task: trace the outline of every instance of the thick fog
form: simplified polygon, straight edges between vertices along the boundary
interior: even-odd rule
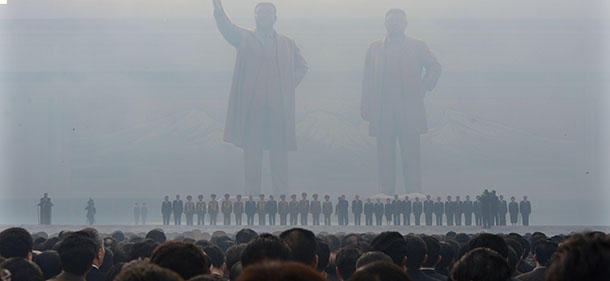
[[[391,8],[404,8],[408,18],[407,35],[424,41],[443,68],[436,87],[424,98],[428,131],[421,135],[421,157],[422,193],[435,196],[478,195],[485,187],[509,198],[527,195],[532,202],[532,223],[548,225],[610,225],[610,178],[609,17],[607,1],[536,0],[520,1],[276,0],[277,12],[276,31],[295,40],[310,69],[296,90],[295,119],[297,150],[288,153],[289,194],[302,192],[367,197],[379,193],[376,143],[360,113],[365,54],[370,43],[385,36],[384,15]],[[0,224],[36,223],[36,203],[45,191],[54,199],[58,223],[83,223],[85,202],[90,196],[98,202],[98,223],[126,223],[133,202],[149,202],[149,213],[157,215],[163,195],[179,195],[240,194],[244,192],[244,162],[242,149],[222,140],[237,51],[223,38],[214,21],[212,0],[130,0],[59,0],[55,1],[9,0],[0,9]],[[256,0],[223,0],[224,8],[235,24],[253,28]],[[269,157],[264,153],[261,192],[272,193]],[[396,194],[405,194],[399,152],[397,148]]]

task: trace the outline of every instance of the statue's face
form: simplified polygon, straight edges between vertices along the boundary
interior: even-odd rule
[[[262,5],[257,7],[255,11],[255,17],[256,27],[260,29],[268,30],[272,29],[277,19],[276,12],[275,8],[270,5]]]
[[[394,12],[396,13],[390,13],[390,14],[386,16],[385,23],[386,29],[388,33],[404,33],[407,25],[407,21],[405,16],[399,13]]]

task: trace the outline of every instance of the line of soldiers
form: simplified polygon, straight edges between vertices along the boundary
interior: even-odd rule
[[[477,195],[473,202],[468,194],[463,202],[459,195],[452,201],[452,196],[448,196],[446,201],[442,203],[440,195],[434,202],[429,194],[424,201],[417,197],[413,201],[406,195],[402,201],[396,194],[393,200],[389,198],[384,201],[377,197],[374,203],[370,197],[364,203],[357,194],[351,204],[351,211],[354,221],[353,225],[360,226],[363,214],[365,225],[383,225],[384,217],[387,225],[411,225],[412,217],[415,225],[421,225],[423,216],[425,225],[432,225],[434,220],[436,225],[443,225],[443,216],[446,226],[463,225],[472,226],[474,214],[474,225],[488,228],[495,225],[501,226],[507,225],[506,216],[509,212],[511,225],[516,225],[518,221],[518,214],[521,214],[523,225],[529,225],[529,216],[532,206],[525,195],[519,204],[515,201],[515,197],[511,197],[511,202],[507,203],[504,199],[503,195],[497,196],[495,191],[489,192],[485,190],[481,195]],[[319,225],[322,216],[324,225],[331,225],[331,217],[333,213],[337,216],[338,225],[349,225],[349,203],[344,195],[338,197],[334,208],[329,195],[324,196],[324,201],[318,200],[318,194],[313,194],[313,200],[309,200],[306,193],[301,193],[301,199],[297,200],[297,194],[291,195],[290,201],[286,200],[286,196],[282,194],[277,202],[272,194],[266,200],[265,195],[261,194],[256,202],[251,194],[247,200],[242,200],[242,196],[238,194],[233,201],[228,193],[224,195],[224,200],[218,201],[215,194],[210,195],[211,200],[205,203],[203,195],[198,195],[198,202],[193,202],[191,194],[187,196],[187,202],[183,203],[178,194],[172,203],[167,195],[162,203],[163,225],[170,225],[170,216],[174,215],[174,225],[181,225],[182,215],[186,216],[186,225],[195,225],[194,217],[197,216],[196,225],[204,225],[206,215],[209,219],[209,225],[216,225],[218,214],[222,213],[224,225],[231,225],[233,216],[237,225],[242,225],[242,216],[246,215],[246,225],[253,225],[257,216],[259,225],[276,225],[276,218],[279,214],[279,225],[298,225],[308,225],[308,220],[311,215],[313,225]]]

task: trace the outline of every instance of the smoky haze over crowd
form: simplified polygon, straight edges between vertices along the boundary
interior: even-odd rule
[[[436,196],[478,194],[486,187],[508,197],[528,195],[533,203],[548,209],[536,222],[568,220],[564,224],[580,224],[579,216],[591,214],[588,224],[608,225],[610,210],[602,200],[609,198],[608,161],[608,39],[608,4],[604,1],[529,1],[517,4],[513,1],[451,1],[435,3],[418,1],[278,0],[276,31],[295,39],[308,63],[310,71],[296,90],[296,131],[298,150],[289,154],[290,194],[303,192],[351,196],[358,193],[365,197],[378,193],[375,139],[368,136],[367,125],[359,115],[364,57],[369,43],[385,36],[384,15],[389,8],[404,8],[408,19],[407,35],[424,40],[444,69],[436,88],[425,97],[429,131],[421,137],[423,193]],[[212,0],[188,1],[51,1],[11,0],[0,6],[0,183],[2,210],[37,201],[44,191],[54,198],[160,198],[166,195],[242,193],[244,184],[242,151],[222,139],[236,50],[225,42],[214,23]],[[224,0],[225,9],[237,25],[254,27],[253,10],[258,1]],[[271,193],[268,157],[263,158],[263,193]],[[397,172],[396,193],[403,194],[401,171]],[[27,208],[26,215],[35,216],[34,207]],[[2,212],[0,224],[11,220]]]

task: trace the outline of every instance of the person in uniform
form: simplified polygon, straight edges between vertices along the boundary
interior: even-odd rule
[[[203,225],[205,224],[204,220],[206,212],[206,205],[203,199],[204,199],[204,196],[200,194],[199,196],[198,194],[198,201],[196,204],[197,224],[198,225]]]
[[[138,225],[140,220],[141,209],[139,205],[139,203],[135,202],[134,205],[133,212],[135,225]]]
[[[498,207],[499,225],[504,226],[506,226],[506,216],[508,211],[507,204],[506,200],[504,200],[504,196],[502,195],[499,196]]]
[[[382,203],[380,198],[377,198],[376,201],[374,208],[375,206],[375,214],[376,224],[377,226],[381,226],[382,224],[382,220],[384,213],[384,204]]]
[[[499,214],[498,209],[499,203],[499,199],[497,195],[495,190],[493,190],[491,194],[491,203],[490,201],[491,207],[491,219],[492,217],[491,224],[492,226],[497,225],[495,226],[500,225],[499,222]]]
[[[433,219],[432,218],[434,211],[434,203],[432,199],[431,201],[431,195],[427,195],[426,198],[426,199],[423,203],[423,208],[425,220],[425,222],[427,226],[431,226],[432,224]]]
[[[412,209],[412,203],[408,196],[405,196],[405,200],[403,202],[403,225],[407,226],[410,225]]]
[[[93,225],[95,222],[95,218],[96,210],[94,200],[91,198],[89,198],[89,200],[85,209],[87,212],[86,214],[87,222],[89,225]]]
[[[482,220],[480,195],[478,195],[477,194],[476,199],[473,203],[474,214],[475,218],[475,225],[478,226],[482,226]]]
[[[208,213],[210,217],[210,225],[216,225],[217,221],[217,217],[219,210],[218,202],[216,199],[216,194],[212,194],[210,195],[211,199],[210,202],[208,204]]]
[[[462,221],[463,207],[463,203],[461,200],[459,194],[457,197],[456,195],[456,200],[454,203],[454,215],[455,225],[457,226],[461,226]]]
[[[147,207],[146,202],[142,202],[141,209],[141,220],[143,225],[147,224],[146,223],[147,213]]]
[[[39,210],[39,224],[44,225],[51,225],[51,217],[52,209],[53,203],[52,205],[51,200],[48,196],[48,193],[44,193],[38,204]]]
[[[253,196],[249,194],[248,199],[245,204],[245,211],[247,218],[247,225],[252,226],[254,223],[254,217],[257,210],[256,202],[253,200]]]
[[[265,207],[266,212],[269,218],[269,225],[273,226],[275,225],[277,210],[278,208],[276,199],[275,201],[273,195],[270,195]]]
[[[314,194],[312,195],[313,199],[310,203],[310,212],[312,216],[313,224],[313,225],[318,226],[320,225],[320,215],[322,211],[321,204],[321,203],[318,199],[318,194]]]
[[[400,225],[401,223],[401,217],[400,219],[402,212],[403,205],[402,207],[402,202],[399,198],[399,196],[395,194],[392,203],[393,221],[394,225]]]
[[[452,203],[452,198],[449,194],[449,196],[447,196],[447,200],[445,203],[445,209],[446,221],[448,226],[453,226],[454,222],[454,208],[455,206],[453,201]]]
[[[516,225],[517,225],[519,209],[518,203],[516,202],[516,198],[513,196],[512,195],[510,199],[511,201],[508,205],[508,209],[510,216],[511,225],[515,226]]]
[[[481,212],[482,222],[483,228],[491,228],[493,217],[492,219],[491,212],[491,195],[486,188],[481,196],[480,200],[481,202]]]
[[[236,198],[236,202],[233,203],[233,212],[235,217],[236,225],[241,226],[244,209],[244,205],[242,201],[241,200],[242,196],[241,195],[237,195]]]
[[[374,203],[372,203],[370,198],[367,198],[366,203],[364,204],[365,224],[365,225],[370,226],[372,225],[373,221],[373,215],[375,210]]]
[[[360,226],[361,224],[361,215],[363,211],[363,202],[359,199],[359,195],[355,195],[355,199],[353,200],[351,205],[352,207],[352,212],[354,215],[354,222],[356,226]]]
[[[286,202],[286,197],[283,193],[281,196],[280,194],[280,202],[278,202],[278,211],[280,219],[280,225],[284,226],[287,225],[287,219],[289,211],[289,205],[287,201]]]
[[[392,223],[394,212],[392,202],[390,198],[387,198],[384,207],[385,215],[386,219],[386,223],[387,225],[391,225]]]
[[[261,227],[262,226],[266,225],[266,205],[265,196],[264,194],[260,194],[259,196],[259,200],[257,203],[258,223]]]
[[[194,202],[192,202],[192,196],[190,195],[187,196],[187,201],[184,206],[184,213],[186,217],[186,224],[190,226],[191,225],[193,225],[193,217],[196,211]]]
[[[472,214],[474,210],[473,203],[471,200],[469,195],[466,195],[466,199],[463,203],[463,208],[465,221],[465,225],[467,226],[471,226],[472,224]]]
[[[170,218],[172,210],[172,202],[169,201],[169,196],[165,196],[164,199],[164,201],[162,203],[162,211],[163,221],[163,225],[169,225],[170,221]]]
[[[176,195],[176,199],[173,201],[172,206],[172,213],[173,211],[175,225],[181,225],[181,218],[183,213],[184,207],[183,201],[181,200],[179,195]]]
[[[440,196],[439,195],[436,199],[438,200],[434,203],[434,211],[436,219],[436,225],[438,226],[442,226],[443,224],[443,215],[445,211],[445,208]]]
[[[290,225],[293,225],[291,226],[297,225],[298,221],[299,207],[299,202],[296,200],[297,198],[296,194],[292,194],[291,196],[291,200],[289,203],[289,213]]]
[[[338,202],[336,206],[336,211],[339,221],[339,225],[349,225],[348,213],[349,205],[345,195],[342,195],[338,198]]]
[[[325,195],[324,198],[325,200],[322,205],[322,212],[324,216],[324,224],[327,225],[331,225],[331,217],[333,208],[332,203],[330,200],[330,196],[329,195]]]
[[[306,225],[307,225],[308,217],[310,206],[308,198],[307,200],[307,195],[304,191],[302,194],[302,198],[299,202],[299,210],[301,221],[301,225],[305,226]]]
[[[527,196],[523,196],[523,200],[520,202],[519,207],[520,212],[522,216],[522,222],[524,226],[529,226],[529,216],[531,213],[531,204],[529,200],[528,202],[528,198]]]
[[[231,225],[231,215],[233,211],[233,205],[230,199],[230,195],[228,194],[224,194],[224,199],[221,204],[221,211],[223,215],[223,225]]]
[[[423,210],[423,205],[421,201],[420,202],[419,197],[415,197],[415,202],[413,202],[413,206],[412,208],[415,219],[415,225],[419,226],[420,224],[421,215]]]

